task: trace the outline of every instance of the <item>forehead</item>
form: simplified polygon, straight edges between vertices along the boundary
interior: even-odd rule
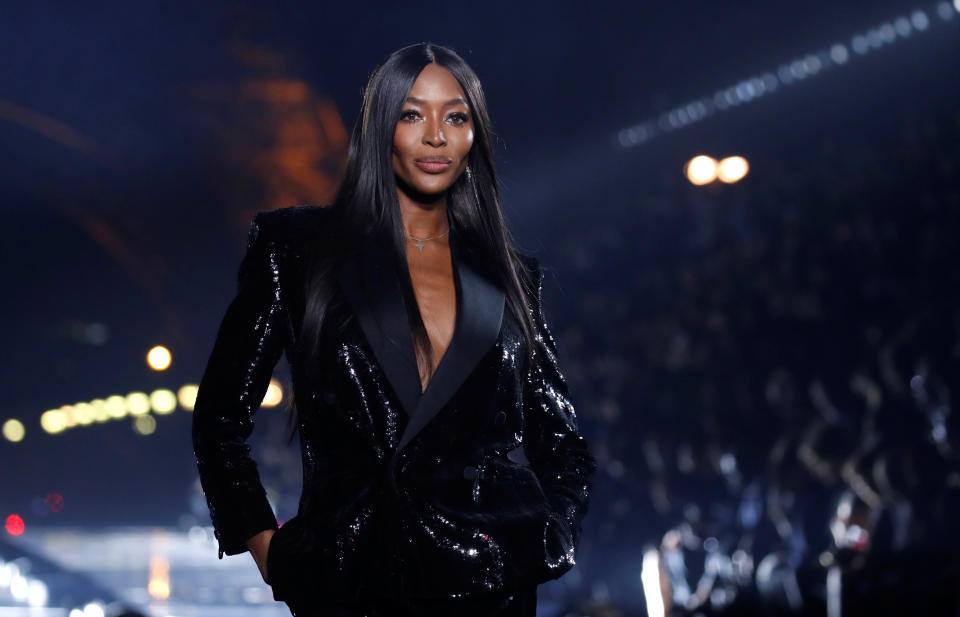
[[[450,99],[459,97],[466,100],[465,93],[457,80],[449,70],[435,63],[430,63],[422,70],[410,91],[409,96],[424,100],[428,102],[445,102]]]

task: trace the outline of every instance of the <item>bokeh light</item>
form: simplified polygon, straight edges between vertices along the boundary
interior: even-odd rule
[[[165,558],[158,556],[153,556],[150,560],[148,591],[151,597],[158,599],[167,599],[170,595],[170,588],[169,563]]]
[[[41,428],[46,432],[50,434],[55,434],[63,431],[67,426],[67,422],[66,415],[62,409],[54,409],[43,412],[40,419]]]
[[[717,169],[717,176],[720,181],[727,183],[734,183],[744,178],[749,171],[749,165],[745,158],[738,156],[730,156],[721,160]]]
[[[73,417],[76,423],[82,425],[86,425],[91,423],[94,421],[93,408],[89,403],[83,402],[79,402],[72,406]]]
[[[90,402],[91,412],[94,421],[100,423],[105,422],[111,419],[105,399],[95,399]]]
[[[105,612],[103,606],[98,603],[95,602],[86,604],[84,607],[82,613],[83,617],[105,617]]]
[[[167,348],[158,345],[150,349],[147,354],[147,362],[151,369],[158,371],[166,370],[171,365],[171,354]]]
[[[111,417],[117,419],[125,417],[127,414],[127,404],[125,398],[120,395],[113,395],[106,398],[105,403],[108,413]]]
[[[17,514],[9,514],[5,521],[5,529],[10,535],[19,536],[24,533],[25,525],[23,519]]]
[[[4,422],[2,429],[3,436],[10,442],[17,442],[22,441],[25,435],[25,428],[22,422],[16,419],[12,418]]]
[[[150,403],[153,411],[158,414],[165,415],[175,411],[177,404],[177,397],[170,389],[157,389],[150,394]]]
[[[145,414],[150,411],[150,400],[147,394],[142,392],[132,392],[127,395],[125,400],[127,410],[130,415],[137,416]]]
[[[142,415],[135,417],[133,425],[135,432],[141,435],[149,435],[155,432],[157,424],[155,418],[150,415]]]
[[[281,403],[283,399],[283,390],[278,381],[272,378],[263,399],[262,405],[266,407],[273,407]]]
[[[42,581],[35,579],[29,581],[27,591],[26,603],[31,607],[43,607],[48,603],[49,597],[49,592],[46,584]]]
[[[177,393],[177,398],[179,403],[182,408],[188,411],[193,411],[198,390],[198,384],[186,384],[179,389]]]
[[[699,155],[692,158],[685,166],[685,175],[692,184],[697,185],[704,185],[714,181],[717,176],[717,161],[708,155]]]

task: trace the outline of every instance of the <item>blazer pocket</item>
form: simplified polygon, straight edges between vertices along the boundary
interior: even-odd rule
[[[288,597],[286,583],[288,578],[290,555],[286,542],[290,534],[296,530],[294,528],[298,521],[296,516],[289,520],[274,533],[268,546],[266,561],[268,584],[272,587],[274,599],[280,601]]]
[[[515,510],[516,515],[527,518],[534,514],[544,517],[549,513],[549,501],[538,478],[530,466],[517,463],[506,455],[488,457],[484,467],[489,480],[487,490],[490,503]]]

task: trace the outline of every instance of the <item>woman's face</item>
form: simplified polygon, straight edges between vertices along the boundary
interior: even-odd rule
[[[474,122],[463,91],[459,83],[448,70],[432,62],[424,68],[416,80],[402,108],[394,134],[393,165],[401,189],[408,188],[426,195],[436,195],[450,188],[466,167],[474,136]]]

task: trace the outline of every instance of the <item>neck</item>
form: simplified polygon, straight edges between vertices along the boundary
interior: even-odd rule
[[[448,223],[446,205],[447,198],[446,192],[436,195],[413,195],[403,190],[398,190],[399,207],[405,232],[410,236],[417,238],[430,238],[444,233],[449,227]]]

